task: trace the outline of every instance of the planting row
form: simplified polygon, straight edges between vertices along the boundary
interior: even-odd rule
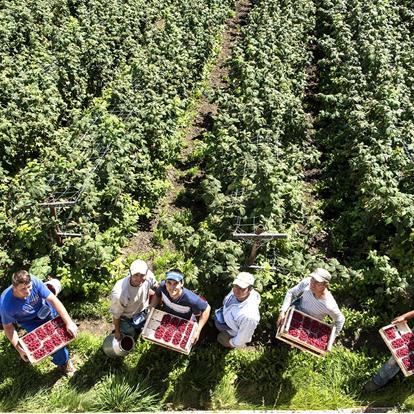
[[[24,99],[18,98],[15,112],[11,110],[13,103],[8,98],[7,113],[0,114],[2,125],[13,124],[24,129],[28,136],[5,127],[1,142],[5,153],[10,154],[0,169],[1,183],[5,195],[0,202],[0,237],[3,245],[0,260],[3,274],[27,260],[42,259],[58,275],[70,275],[73,290],[87,290],[100,280],[108,262],[113,259],[117,248],[136,227],[139,220],[145,220],[165,190],[165,168],[177,156],[179,147],[178,132],[195,89],[211,56],[231,4],[213,0],[206,3],[198,0],[165,2],[125,3],[121,9],[113,13],[104,0],[90,4],[82,3],[59,14],[53,2],[42,8],[9,5],[8,18],[18,20],[21,12],[28,16],[27,25],[18,30],[33,32],[32,47],[42,55],[47,54],[54,63],[44,76],[38,76],[36,53],[22,53],[26,59],[18,69],[10,60],[9,67],[9,96],[17,96],[27,90],[40,98],[36,101],[29,96],[30,108],[23,106]],[[45,201],[72,202],[76,203],[57,210],[56,218],[51,218],[49,210],[38,206]],[[54,246],[56,224],[60,232],[82,234],[83,238],[67,239],[63,247]],[[30,78],[26,89],[19,84],[17,73]],[[21,112],[37,126],[17,119],[16,110]],[[4,28],[4,38],[20,37],[8,31],[13,24]],[[31,46],[30,40],[15,47],[27,51]],[[13,55],[14,49],[4,49],[3,54]],[[54,102],[52,110],[44,101],[48,99]],[[40,122],[39,118],[52,124],[47,127]],[[44,133],[44,137],[36,130],[36,126]],[[13,139],[12,134],[19,136],[19,141]]]

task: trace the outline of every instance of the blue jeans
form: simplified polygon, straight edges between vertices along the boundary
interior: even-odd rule
[[[18,324],[29,332],[32,331],[46,322],[54,318],[58,315],[55,309],[50,306],[51,312],[49,316],[43,320],[37,317],[29,321],[24,322]],[[69,358],[69,352],[67,348],[68,347],[64,347],[52,354],[52,361],[55,365],[59,366],[64,365],[68,362]]]
[[[400,370],[400,368],[395,359],[391,356],[389,360],[384,364],[373,378],[373,382],[377,385],[382,386],[386,385]]]

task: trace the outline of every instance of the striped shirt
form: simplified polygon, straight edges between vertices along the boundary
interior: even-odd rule
[[[327,315],[331,317],[335,323],[336,327],[336,334],[337,336],[342,329],[345,321],[345,319],[330,291],[325,289],[325,297],[323,298],[317,299],[311,291],[310,286],[311,277],[309,277],[304,279],[298,284],[292,288],[287,292],[281,308],[281,312],[286,312],[294,300],[295,300],[301,297],[301,301],[300,310],[309,315],[319,320],[321,320]]]

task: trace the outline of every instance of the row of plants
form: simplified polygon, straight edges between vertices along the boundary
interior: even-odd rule
[[[166,191],[165,171],[178,155],[180,146],[179,133],[188,117],[188,111],[215,51],[225,19],[230,13],[231,2],[223,3],[215,0],[186,2],[179,0],[171,2],[125,2],[119,10],[117,2],[69,2],[62,5],[50,1],[44,6],[30,2],[19,4],[12,2],[5,15],[8,24],[4,26],[2,36],[9,42],[2,52],[8,58],[4,60],[3,82],[9,86],[1,117],[4,127],[1,142],[6,156],[0,170],[2,198],[0,206],[1,269],[0,280],[6,286],[11,270],[30,265],[39,276],[55,273],[73,291],[87,292],[96,289],[107,277],[118,248],[139,224],[147,221],[159,198]],[[56,217],[39,205],[46,201],[70,201],[76,197],[76,205],[58,208]],[[81,238],[66,239],[62,246],[55,243],[55,230],[60,227],[63,231],[83,234]],[[45,61],[52,63],[46,72],[43,67]],[[14,55],[20,63],[13,66]]]
[[[412,259],[414,232],[413,160],[409,154],[414,147],[413,66],[414,57],[412,34],[413,17],[404,2],[394,1],[353,2],[337,1],[316,1],[316,31],[318,40],[317,59],[320,79],[316,96],[318,115],[315,125],[317,140],[323,151],[324,178],[320,190],[324,200],[324,213],[330,233],[333,254],[343,262],[356,270],[355,277],[342,281],[340,292],[354,299],[354,306],[389,315],[406,311],[411,302],[414,269]]]
[[[204,174],[200,186],[190,198],[197,201],[197,209],[180,212],[174,218],[166,217],[160,231],[164,237],[169,237],[183,250],[188,258],[193,257],[199,271],[197,282],[207,297],[216,305],[220,303],[232,277],[244,263],[252,244],[245,245],[232,238],[232,231],[255,232],[254,223],[263,225],[268,232],[288,233],[288,240],[270,242],[260,250],[257,263],[269,269],[272,264],[278,268],[276,272],[265,270],[257,273],[257,288],[262,291],[262,319],[261,327],[273,326],[274,317],[286,288],[305,274],[311,267],[322,263],[322,254],[315,250],[310,252],[309,247],[323,230],[320,208],[305,173],[318,163],[320,153],[314,143],[313,120],[305,99],[307,84],[307,70],[312,61],[313,32],[315,24],[315,12],[313,3],[305,1],[273,1],[257,1],[250,12],[242,32],[242,39],[235,48],[229,62],[230,72],[228,88],[214,97],[219,109],[212,131],[205,134],[196,152],[195,161],[199,162]],[[338,263],[332,262],[331,268],[340,267]],[[198,214],[200,204],[203,215]]]

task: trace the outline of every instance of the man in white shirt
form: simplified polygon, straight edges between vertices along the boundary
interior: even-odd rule
[[[158,286],[153,273],[149,269],[147,264],[142,260],[137,259],[133,262],[130,267],[128,276],[122,279],[117,281],[112,291],[110,312],[112,313],[114,326],[115,329],[114,334],[118,342],[125,335],[135,336],[140,333],[145,323],[148,311],[150,293]]]
[[[229,294],[224,299],[222,308],[215,311],[215,323],[216,327],[220,332],[217,337],[217,341],[223,346],[227,348],[238,348],[243,347],[251,340],[255,330],[260,320],[259,306],[260,302],[260,295],[253,289],[254,281],[254,276],[246,272],[240,272],[237,276],[233,283],[233,287]]]
[[[326,315],[330,316],[335,323],[336,327],[336,335],[339,334],[343,327],[345,319],[328,287],[331,279],[331,275],[326,269],[320,268],[316,268],[310,275],[295,286],[287,291],[286,295],[281,308],[277,322],[278,326],[283,323],[287,310],[293,303],[297,309],[319,320],[323,320]]]

